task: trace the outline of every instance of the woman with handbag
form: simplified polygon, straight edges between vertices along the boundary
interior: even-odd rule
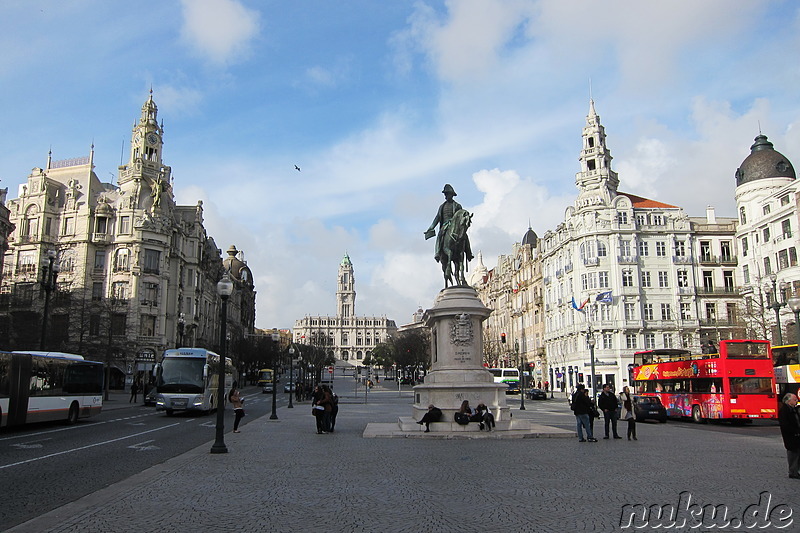
[[[622,406],[620,416],[620,420],[626,420],[628,425],[627,432],[627,439],[630,440],[637,440],[636,433],[636,424],[633,406],[633,397],[630,393],[629,387],[625,386],[619,396],[619,402]]]
[[[234,409],[235,417],[233,429],[233,433],[240,433],[239,426],[241,420],[245,414],[243,407],[244,399],[240,398],[240,393],[235,384],[234,385],[230,392],[228,399]]]

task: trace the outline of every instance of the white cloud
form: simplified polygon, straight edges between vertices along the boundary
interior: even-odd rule
[[[250,42],[258,33],[260,16],[258,12],[247,8],[235,0],[181,0],[184,11],[184,24],[181,31],[181,35],[184,41],[214,64],[223,65],[236,62],[246,55]]]

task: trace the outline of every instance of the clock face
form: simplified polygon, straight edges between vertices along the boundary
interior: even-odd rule
[[[147,135],[147,140],[151,145],[155,145],[158,141],[158,137],[155,134],[151,133]]]

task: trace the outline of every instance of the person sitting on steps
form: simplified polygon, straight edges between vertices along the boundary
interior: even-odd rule
[[[430,431],[429,427],[431,422],[439,422],[442,417],[442,411],[438,408],[432,404],[428,404],[428,410],[419,422],[416,423],[426,426],[425,433]]]

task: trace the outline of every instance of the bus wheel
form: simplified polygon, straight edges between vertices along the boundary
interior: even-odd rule
[[[694,405],[692,409],[692,420],[696,423],[701,423],[699,424],[705,423],[705,421],[702,416],[699,405]]]
[[[78,420],[79,410],[77,402],[73,402],[70,407],[67,420],[67,423],[71,425],[76,423]]]

